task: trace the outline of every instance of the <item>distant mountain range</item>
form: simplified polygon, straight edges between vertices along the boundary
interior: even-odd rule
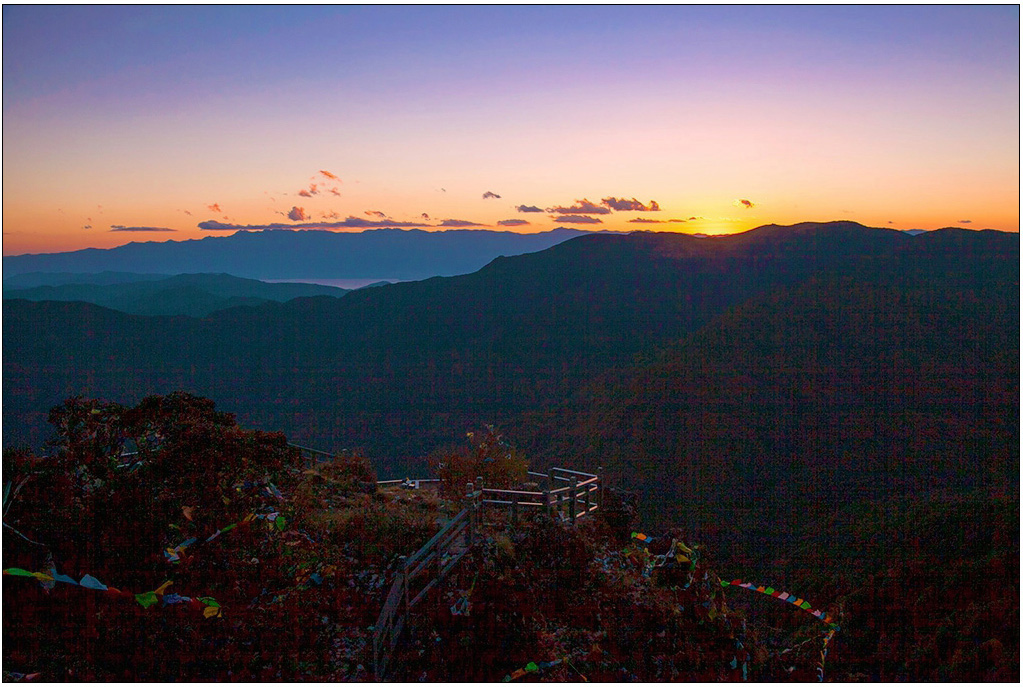
[[[283,431],[299,443],[330,449],[364,448],[383,476],[423,473],[423,457],[484,423],[495,423],[538,464],[572,457],[575,465],[605,466],[609,479],[645,492],[650,522],[680,518],[734,561],[745,556],[750,570],[769,561],[756,553],[778,538],[810,557],[815,540],[836,546],[862,504],[909,494],[1019,492],[1019,234],[948,229],[917,235],[843,222],[763,227],[738,235],[702,238],[662,233],[584,236],[536,253],[494,260],[476,273],[353,291],[341,298],[316,297],[227,310],[205,318],[139,317],[84,303],[3,300],[3,420],[5,445],[43,442],[47,409],[76,394],[134,404],[144,395],[182,389],[214,399],[245,426]]]
[[[97,273],[43,272],[30,272],[4,276],[2,285],[4,290],[30,289],[41,286],[58,286],[69,284],[111,285],[147,281],[154,281],[168,278],[175,275],[170,274],[105,271]]]
[[[30,272],[61,272],[84,273],[125,270],[142,273],[224,273],[252,279],[371,279],[414,280],[437,276],[449,276],[474,272],[499,256],[511,256],[543,250],[566,240],[594,232],[559,227],[551,231],[532,234],[487,230],[457,230],[433,231],[394,229],[377,229],[354,233],[302,230],[241,231],[228,236],[211,236],[196,240],[156,242],[136,242],[110,249],[87,249],[63,253],[4,256],[2,264],[5,278]]]
[[[82,301],[133,314],[144,315],[184,315],[199,317],[235,306],[251,306],[271,302],[282,302],[301,297],[322,296],[340,297],[348,292],[344,289],[314,284],[286,283],[269,283],[222,274],[183,274],[175,276],[104,272],[96,274],[62,274],[29,273],[4,280],[3,297],[39,301]],[[59,285],[41,285],[25,288],[9,288],[17,283],[36,283],[49,279]]]

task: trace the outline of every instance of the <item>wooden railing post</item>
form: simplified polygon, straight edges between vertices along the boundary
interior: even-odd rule
[[[477,476],[476,481],[476,488],[475,507],[478,511],[479,522],[482,522],[486,515],[485,510],[486,506],[483,499],[484,479],[482,476]]]
[[[407,556],[401,556],[399,560],[402,569],[400,573],[401,577],[401,601],[400,606],[403,619],[403,627],[408,629],[408,624],[410,611],[408,591],[408,569]]]
[[[586,517],[590,512],[590,497],[591,489],[590,485],[586,485],[584,494],[585,494],[584,508],[583,513]]]
[[[571,485],[569,505],[569,514],[570,520],[573,526],[575,525],[576,517],[578,491],[577,486],[578,478],[574,475],[571,476]]]
[[[477,525],[477,517],[478,519],[477,506],[478,497],[475,493],[474,485],[471,481],[466,484],[467,518],[466,540],[469,547],[473,546],[474,538],[474,531]]]
[[[548,467],[546,484],[544,490],[545,513],[548,518],[552,517],[551,499],[551,495],[550,493],[553,480],[550,469]]]

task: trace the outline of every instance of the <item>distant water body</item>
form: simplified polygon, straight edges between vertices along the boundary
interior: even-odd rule
[[[324,285],[347,289],[358,289],[373,284],[382,282],[393,283],[401,282],[406,280],[395,279],[391,278],[355,279],[323,279],[309,278],[307,279],[265,279],[261,281],[272,283],[300,283]]]

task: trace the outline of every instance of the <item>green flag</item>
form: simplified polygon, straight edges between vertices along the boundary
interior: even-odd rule
[[[19,568],[9,568],[3,570],[3,573],[16,576],[20,576],[33,577],[33,573],[23,569]]]
[[[135,598],[139,604],[145,608],[147,608],[159,602],[155,591],[150,591],[145,593],[135,594]]]

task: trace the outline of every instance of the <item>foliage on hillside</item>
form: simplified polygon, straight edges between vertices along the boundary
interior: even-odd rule
[[[5,680],[36,672],[43,681],[210,681],[371,680],[373,627],[401,557],[415,551],[461,506],[433,489],[379,488],[366,458],[344,453],[325,463],[307,466],[281,435],[244,430],[207,400],[180,393],[146,400],[132,408],[75,397],[50,413],[57,435],[48,458],[10,450],[4,457],[4,613],[3,643]],[[478,545],[412,615],[411,631],[393,661],[393,678],[451,681],[535,678],[546,681],[742,681],[813,680],[827,626],[786,603],[726,584],[752,572],[714,559],[713,551],[692,541],[687,522],[644,540],[629,536],[637,521],[636,495],[605,489],[602,509],[576,526],[527,515],[512,529],[499,512],[490,512]],[[823,671],[829,680],[1014,680],[1019,675],[1018,500],[980,497],[929,503],[881,504],[858,511],[851,545],[821,552],[829,564],[791,569],[775,582],[805,593],[840,621]],[[474,469],[497,464],[509,480],[520,477],[525,461],[491,429],[472,438],[451,485],[459,486]]]
[[[5,507],[4,568],[43,573],[39,581],[4,575],[4,667],[10,672],[37,673],[46,681],[116,681],[366,679],[371,661],[370,628],[379,612],[388,563],[422,544],[436,529],[436,505],[377,493],[375,479],[364,459],[348,456],[307,469],[282,435],[242,430],[229,414],[217,412],[210,401],[185,394],[148,398],[133,408],[74,398],[51,413],[57,432],[53,456],[41,458],[9,451],[4,458]],[[138,453],[121,458],[125,442]]]

